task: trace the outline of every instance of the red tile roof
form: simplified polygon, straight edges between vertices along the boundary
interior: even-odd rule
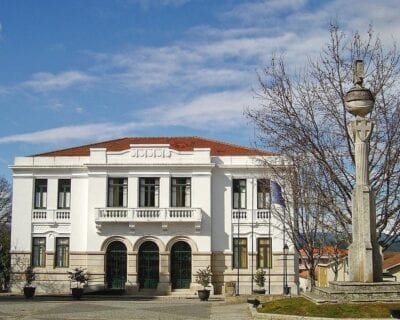
[[[325,246],[327,247],[319,248],[315,248],[313,249],[315,257],[316,256],[333,256],[344,257],[348,255],[348,251],[347,249],[343,249],[332,247],[334,246]],[[306,254],[304,250],[305,249],[300,249],[300,254],[301,256],[305,256]]]
[[[195,148],[211,148],[211,156],[244,156],[265,155],[263,156],[273,155],[273,153],[264,151],[258,149],[250,148],[228,143],[199,137],[127,137],[118,139],[107,141],[70,148],[48,152],[34,155],[35,156],[51,156],[90,156],[90,148],[105,148],[109,151],[120,151],[129,149],[131,144],[166,144],[170,145],[170,148],[179,151],[191,151]]]
[[[383,269],[386,270],[391,269],[399,265],[400,265],[400,252],[385,252],[384,254]]]

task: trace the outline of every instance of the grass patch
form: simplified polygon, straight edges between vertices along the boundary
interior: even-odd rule
[[[258,308],[258,312],[304,316],[326,317],[335,318],[390,318],[390,309],[396,309],[400,308],[400,303],[386,304],[381,303],[367,304],[331,304],[317,305],[307,299],[300,297],[283,299],[267,302],[262,304],[262,308]]]

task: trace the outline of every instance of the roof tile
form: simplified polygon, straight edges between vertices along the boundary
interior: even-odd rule
[[[109,151],[120,151],[129,149],[131,144],[169,144],[171,149],[179,151],[191,151],[195,148],[211,148],[211,156],[236,156],[273,155],[273,153],[257,149],[237,145],[219,141],[197,137],[126,137],[123,138],[75,147],[59,150],[33,155],[38,157],[69,156],[90,156],[90,148],[105,148]]]

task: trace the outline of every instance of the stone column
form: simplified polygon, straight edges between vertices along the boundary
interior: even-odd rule
[[[376,223],[375,200],[374,194],[369,181],[369,169],[368,165],[369,147],[369,140],[375,124],[365,116],[372,111],[374,103],[374,98],[370,90],[363,87],[363,61],[357,60],[354,66],[354,86],[346,95],[345,99],[347,111],[348,111],[356,116],[355,120],[351,121],[348,126],[348,132],[354,144],[354,149],[356,172],[356,181],[352,196],[352,242],[349,248],[349,280],[353,282],[358,282],[369,283],[382,281],[382,258],[376,236]]]
[[[169,268],[169,264],[170,252],[160,252],[160,259],[159,278],[159,282],[157,287],[157,291],[160,295],[161,294],[167,295],[171,293],[171,285]]]
[[[349,273],[350,281],[359,282],[377,282],[382,281],[381,271],[382,265],[380,252],[376,237],[376,225],[375,200],[374,193],[370,186],[369,177],[368,157],[369,151],[369,139],[373,129],[374,124],[371,120],[357,117],[356,120],[350,122],[348,126],[349,134],[353,141],[355,148],[356,178],[356,184],[353,191],[352,199],[352,229],[353,241],[349,248]]]

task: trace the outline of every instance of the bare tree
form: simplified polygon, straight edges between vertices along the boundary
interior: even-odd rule
[[[11,211],[11,187],[6,178],[0,177],[0,290],[7,289],[10,279],[10,233]]]
[[[320,167],[314,165],[314,161],[309,157],[298,157],[292,158],[289,163],[282,167],[273,166],[265,160],[265,165],[272,168],[274,177],[285,187],[282,193],[286,205],[277,209],[272,211],[275,217],[281,222],[283,230],[293,244],[300,257],[302,266],[308,271],[308,278],[311,283],[311,289],[315,286],[316,280],[316,270],[322,256],[325,252],[326,246],[334,243],[338,243],[337,239],[333,238],[334,234],[330,232],[331,228],[332,214],[326,209],[328,204],[324,198],[320,183],[316,177],[321,176]]]
[[[10,223],[11,221],[11,203],[12,199],[11,198],[11,186],[9,182],[3,177],[0,177],[0,226],[3,226]]]
[[[270,63],[259,76],[260,90],[256,93],[261,105],[247,110],[247,115],[257,128],[256,144],[286,156],[292,164],[297,177],[269,167],[293,186],[293,204],[298,217],[297,235],[291,237],[302,237],[301,241],[293,239],[295,244],[315,246],[315,239],[305,239],[309,233],[311,237],[322,231],[329,231],[333,217],[335,228],[340,228],[340,236],[349,244],[351,240],[351,200],[353,187],[355,183],[353,143],[347,131],[347,124],[351,116],[346,111],[344,101],[345,94],[352,86],[352,65],[354,60],[360,59],[364,60],[366,72],[365,84],[375,95],[375,107],[370,116],[375,122],[375,127],[371,139],[371,149],[369,161],[371,172],[371,184],[376,194],[377,214],[377,232],[380,244],[384,249],[397,240],[400,227],[399,219],[400,173],[399,169],[400,143],[400,57],[395,44],[385,49],[381,41],[370,28],[364,38],[357,32],[349,36],[340,30],[337,25],[331,25],[329,41],[322,50],[318,58],[309,60],[302,69],[295,72],[288,70],[283,57],[273,57]],[[315,193],[310,197],[295,188],[304,188],[308,192]],[[303,225],[303,219],[309,226]]]

